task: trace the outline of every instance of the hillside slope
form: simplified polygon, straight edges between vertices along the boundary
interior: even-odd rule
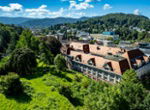
[[[37,77],[36,75],[31,77],[25,78],[21,78],[22,82],[27,83],[33,88],[32,96],[31,98],[26,96],[12,97],[6,97],[5,95],[1,94],[0,95],[0,110],[42,110],[75,110],[75,105],[70,102],[69,99],[59,93],[59,87],[64,86],[70,86],[74,84],[80,85],[81,88],[85,80],[87,83],[89,79],[78,73],[79,74],[72,74],[68,72],[69,73],[59,73],[62,74],[67,74],[66,76],[66,78],[63,78],[58,76],[53,75],[50,73],[48,73],[42,76]],[[83,80],[80,82],[75,81],[75,76],[78,76]],[[71,80],[73,81],[69,81],[66,79],[67,78]],[[42,72],[41,74],[43,74]]]

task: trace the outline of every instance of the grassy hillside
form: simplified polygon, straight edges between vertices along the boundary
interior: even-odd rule
[[[61,76],[57,75],[53,75],[51,74],[52,70],[51,72],[41,73],[40,72],[31,76],[27,76],[26,78],[21,78],[22,82],[25,83],[26,83],[33,88],[31,97],[26,96],[12,97],[5,97],[5,95],[1,94],[0,95],[0,110],[40,110],[47,110],[45,109],[52,110],[74,110],[76,105],[77,107],[78,105],[79,104],[74,104],[70,102],[67,98],[59,93],[59,88],[62,86],[67,86],[69,87],[75,84],[80,85],[81,88],[85,82],[89,82],[89,79],[79,73],[71,72],[71,71],[66,73],[60,72]],[[81,82],[77,82],[75,79],[76,77],[80,77],[81,78]]]

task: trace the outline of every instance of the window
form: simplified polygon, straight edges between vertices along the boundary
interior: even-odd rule
[[[75,60],[81,62],[82,60],[81,59],[81,55],[79,55],[75,57]]]
[[[100,47],[97,47],[97,50],[100,50]]]
[[[104,75],[104,80],[108,80],[108,79],[107,75]]]
[[[96,72],[93,71],[93,70],[91,70],[94,76],[95,74],[96,76]]]
[[[109,71],[113,71],[112,66],[111,68],[111,63],[109,61],[107,64],[106,62],[103,66],[104,69]]]
[[[114,82],[114,76],[110,75],[109,80],[110,82]]]
[[[88,67],[88,73],[92,74],[91,73],[91,71]]]
[[[83,68],[83,71],[86,71],[86,68]]]
[[[112,78],[109,79],[110,82],[114,82],[114,79]]]
[[[102,78],[102,74],[99,74],[98,72],[98,77],[101,78]]]
[[[109,52],[106,54],[110,55],[114,55],[112,53]]]
[[[95,59],[93,57],[92,59],[88,60],[88,64],[92,66],[95,66]]]

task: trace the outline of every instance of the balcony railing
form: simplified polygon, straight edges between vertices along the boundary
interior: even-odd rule
[[[90,65],[84,64],[81,63],[73,60],[72,63],[74,71],[75,70],[80,71],[78,72],[83,72],[84,73],[90,77],[92,76],[92,78],[100,79],[108,81],[115,83],[120,81],[121,79],[121,75],[114,73],[113,72],[102,69],[100,69]]]

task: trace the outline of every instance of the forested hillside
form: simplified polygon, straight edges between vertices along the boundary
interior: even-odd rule
[[[116,13],[118,14],[109,14],[104,16],[98,17],[94,17],[84,21],[79,22],[72,24],[65,24],[62,26],[66,26],[68,28],[76,28],[74,29],[85,31],[91,33],[101,33],[105,31],[115,31],[117,35],[118,34],[120,35],[120,39],[125,40],[137,40],[137,39],[141,40],[145,39],[147,40],[150,36],[148,32],[149,30],[150,32],[150,19],[144,16],[141,16],[130,14]],[[54,26],[49,28],[49,30],[59,30],[64,31],[66,30],[61,30],[61,27],[62,25],[56,25]]]
[[[74,23],[78,21],[83,21],[87,19],[89,19],[85,17],[77,19],[73,18],[66,18],[60,17],[58,18],[49,18],[39,19],[35,19],[24,22],[19,25],[21,26],[31,28],[43,28],[55,25],[59,24],[70,23]]]
[[[79,19],[73,18],[67,18],[63,17],[53,18],[40,18],[42,19],[38,18],[30,18],[16,17],[17,18],[13,17],[15,18],[11,17],[0,17],[0,23],[7,24],[13,24],[28,28],[42,28],[49,27],[53,25],[68,23],[74,23],[78,21],[83,21],[88,19],[87,17],[77,18]]]
[[[80,27],[85,26],[85,29],[87,24],[87,28],[89,25],[91,29],[98,26],[98,28],[102,29],[103,31],[103,28],[106,29],[104,28],[109,29],[115,29],[121,27],[138,27],[144,29],[149,30],[150,26],[150,22],[149,18],[148,18],[144,16],[135,15],[131,14],[124,14],[122,13],[118,14],[109,14],[104,16],[92,18],[85,21],[76,23],[78,27],[79,26]],[[90,26],[91,24],[93,26]]]
[[[30,20],[33,18],[29,18],[19,17],[0,17],[0,23],[7,24],[13,24],[17,25]]]

